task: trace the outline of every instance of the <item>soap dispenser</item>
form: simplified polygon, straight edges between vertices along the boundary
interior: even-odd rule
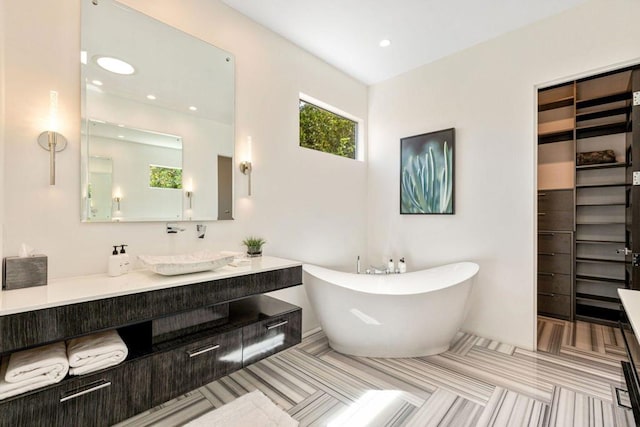
[[[113,246],[113,250],[112,254],[108,260],[108,272],[107,270],[108,275],[113,277],[121,275],[122,273],[120,265],[120,256],[117,249],[117,246]]]
[[[129,272],[130,268],[130,263],[129,256],[125,251],[125,247],[129,246],[124,244],[123,244],[119,246],[121,248],[119,253],[121,274],[125,274]]]
[[[398,269],[399,273],[406,273],[407,269],[404,257],[401,257],[398,263]]]
[[[394,273],[395,269],[394,268],[394,264],[393,259],[389,259],[387,270],[388,273]]]

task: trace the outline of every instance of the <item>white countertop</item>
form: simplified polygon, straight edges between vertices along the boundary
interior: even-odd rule
[[[213,271],[173,276],[162,276],[147,270],[136,270],[124,275],[116,277],[107,276],[106,273],[50,280],[48,285],[8,291],[0,291],[0,316],[59,306],[72,304],[113,297],[174,287],[274,270],[302,265],[301,262],[267,256],[251,258],[251,264],[235,267],[228,265]]]
[[[635,290],[623,289],[618,289],[618,293],[628,318],[631,324],[634,334],[638,337],[640,337],[640,291]]]

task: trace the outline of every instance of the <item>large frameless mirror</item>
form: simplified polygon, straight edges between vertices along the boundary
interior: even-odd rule
[[[199,220],[232,219],[233,203],[234,107],[234,60],[231,54],[127,7],[113,0],[82,0],[81,60],[82,125],[81,164],[81,219],[86,222],[129,221]]]

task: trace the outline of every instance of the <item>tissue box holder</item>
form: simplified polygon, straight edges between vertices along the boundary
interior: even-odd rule
[[[47,285],[47,255],[35,255],[30,257],[5,257],[3,261],[2,290],[8,290]]]

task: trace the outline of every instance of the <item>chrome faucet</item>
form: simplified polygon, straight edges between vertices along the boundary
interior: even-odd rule
[[[179,226],[175,223],[167,223],[166,226],[166,232],[169,234],[176,234],[179,232],[185,231],[185,229],[183,228],[177,227]]]
[[[358,274],[362,273],[361,272],[360,257],[358,254],[357,258],[356,267],[356,273]]]

